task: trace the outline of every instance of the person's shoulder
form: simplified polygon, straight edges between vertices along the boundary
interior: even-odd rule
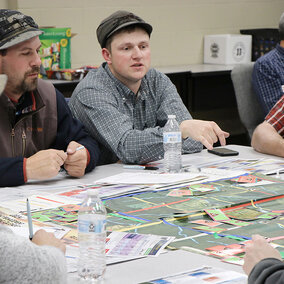
[[[154,68],[150,68],[145,77],[149,80],[158,82],[161,81],[168,80],[170,79],[166,76],[167,75]]]
[[[2,225],[0,225],[0,234],[2,234],[2,233],[6,235],[7,234],[12,234],[12,233],[11,229],[6,226]]]
[[[79,82],[76,89],[78,90],[87,89],[91,89],[98,88],[109,85],[107,84],[106,83],[111,80],[110,79],[109,76],[103,66],[101,64],[101,66],[95,69],[90,70],[86,76]]]
[[[255,65],[256,66],[267,65],[273,65],[279,56],[278,52],[276,48],[274,48],[274,49],[263,55],[256,60]]]

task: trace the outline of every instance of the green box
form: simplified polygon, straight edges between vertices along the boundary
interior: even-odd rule
[[[42,64],[45,70],[51,70],[56,71],[62,69],[71,69],[71,28],[42,28],[40,29],[45,32],[39,36],[42,46],[39,53],[41,57]]]

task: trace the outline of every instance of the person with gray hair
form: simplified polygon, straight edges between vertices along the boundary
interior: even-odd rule
[[[182,138],[182,153],[188,153],[199,152],[205,147],[209,149],[213,149],[213,144],[219,140],[221,145],[225,145],[229,133],[222,131],[216,123],[211,121],[194,120],[184,105],[174,85],[166,75],[150,67],[151,58],[150,43],[150,36],[152,32],[152,26],[136,15],[127,11],[117,11],[103,20],[97,29],[97,37],[102,50],[102,55],[105,61],[98,69],[92,70],[87,75],[78,85],[72,95],[69,105],[72,112],[85,126],[91,135],[101,143],[101,149],[109,154],[102,155],[109,158],[106,162],[114,162],[119,159],[124,163],[136,163],[141,164],[163,158],[164,153],[163,146],[163,130],[169,114],[175,115],[180,127]]]
[[[252,79],[253,88],[258,97],[261,104],[264,112],[265,117],[271,109],[282,96],[284,93],[284,13],[282,13],[279,23],[279,33],[280,41],[274,49],[257,59],[255,63],[253,72]]]

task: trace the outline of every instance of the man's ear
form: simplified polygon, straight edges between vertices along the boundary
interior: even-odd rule
[[[107,64],[111,64],[111,54],[107,48],[103,48],[102,51],[102,55],[105,60],[107,63]]]

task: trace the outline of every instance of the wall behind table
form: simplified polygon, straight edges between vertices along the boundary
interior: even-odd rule
[[[239,33],[239,29],[260,28],[276,28],[281,14],[284,10],[284,0],[278,0],[79,0],[58,0],[54,1],[38,0],[0,0],[0,7],[17,9],[24,13],[32,16],[40,26],[71,27],[73,33],[78,33],[72,40],[72,67],[76,68],[85,65],[99,65],[102,61],[100,48],[96,38],[95,31],[101,20],[113,12],[120,9],[132,11],[153,25],[154,29],[151,40],[152,54],[152,66],[182,65],[199,63],[203,63],[203,36],[207,34],[230,33]]]

